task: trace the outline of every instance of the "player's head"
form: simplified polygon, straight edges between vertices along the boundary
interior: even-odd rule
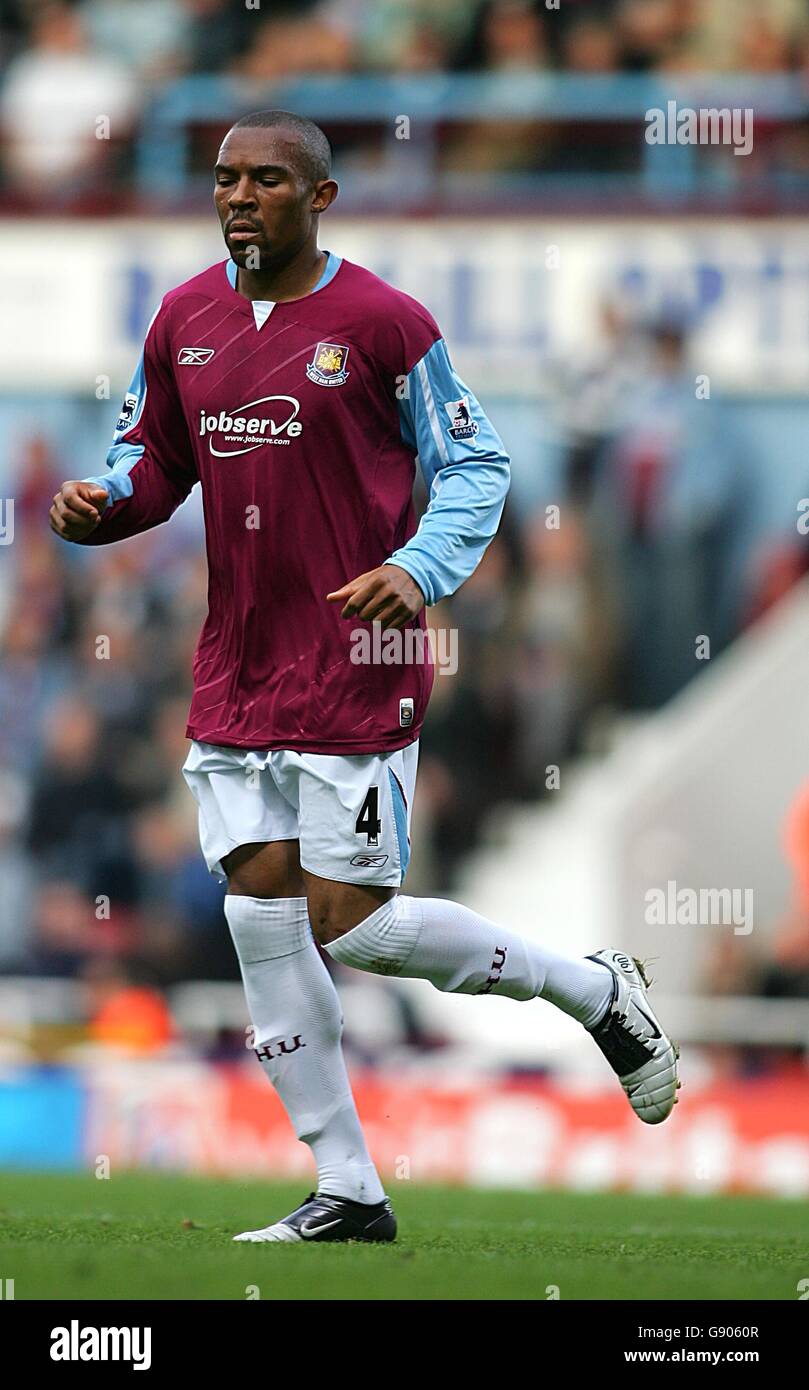
[[[296,254],[310,239],[316,242],[318,217],[337,196],[337,185],[331,177],[332,149],[326,134],[313,121],[282,110],[265,110],[244,117],[229,130],[221,146],[215,169],[215,202],[230,255],[237,264],[258,268],[281,264]],[[241,236],[234,228],[243,223],[250,233]],[[259,264],[255,266],[255,251],[251,260],[250,247],[257,247]]]

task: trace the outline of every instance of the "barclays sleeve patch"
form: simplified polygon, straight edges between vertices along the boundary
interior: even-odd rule
[[[450,438],[457,442],[475,437],[479,432],[479,425],[471,416],[468,397],[464,396],[458,400],[444,403],[444,408],[448,415],[450,423],[446,428]]]
[[[139,397],[135,394],[131,393],[127,393],[124,398],[120,413],[115,428],[115,433],[120,433],[125,432],[131,428],[134,421],[139,401]]]

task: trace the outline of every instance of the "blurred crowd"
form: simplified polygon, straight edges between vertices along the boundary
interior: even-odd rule
[[[423,739],[409,892],[451,892],[459,867],[504,803],[537,800],[555,786],[556,770],[600,743],[616,714],[658,709],[703,668],[695,656],[695,634],[709,634],[713,657],[808,570],[809,551],[788,517],[780,543],[756,545],[751,459],[730,415],[697,399],[687,359],[688,325],[672,313],[638,326],[605,301],[601,338],[590,359],[558,364],[551,394],[562,448],[562,476],[553,507],[508,507],[500,534],[468,585],[429,615],[433,628],[458,628],[458,672],[438,676]],[[99,1038],[130,1030],[164,1038],[170,1032],[159,990],[179,980],[236,979],[237,969],[222,909],[223,889],[208,875],[198,847],[195,806],[180,776],[193,649],[205,610],[207,585],[199,509],[185,509],[170,527],[92,554],[58,543],[46,528],[53,489],[73,470],[51,435],[34,433],[14,462],[15,542],[3,550],[0,622],[0,970],[81,979],[98,1000]],[[225,74],[267,87],[288,77],[454,73],[809,73],[808,0],[562,0],[558,10],[540,0],[70,0],[0,0],[0,188],[10,200],[98,198],[99,186],[112,190],[113,204],[132,181],[134,140],[150,102],[185,75]],[[588,123],[586,141],[532,121],[499,126],[483,117],[443,131],[437,155],[449,170],[578,168],[583,157],[610,170],[637,156],[639,135]],[[717,962],[716,978],[768,993],[809,994],[809,906],[803,893],[785,924],[772,962]],[[345,161],[376,158],[364,125],[335,125],[335,144]],[[805,130],[786,134],[789,167],[809,167]],[[806,865],[806,820],[797,809],[789,843]]]
[[[458,866],[504,802],[533,801],[558,785],[555,771],[589,748],[615,713],[658,709],[701,670],[694,636],[708,633],[713,657],[808,568],[809,548],[793,527],[763,559],[742,522],[750,497],[744,447],[718,409],[695,400],[683,325],[668,315],[631,334],[612,308],[604,308],[613,334],[599,357],[561,372],[555,395],[565,446],[563,488],[553,504],[532,511],[508,507],[501,532],[474,575],[455,597],[430,610],[431,626],[458,628],[458,672],[438,675],[423,737],[410,892],[450,892]],[[199,509],[187,504],[169,525],[122,544],[88,551],[60,543],[46,528],[50,496],[71,468],[52,441],[35,434],[16,463],[14,543],[4,550],[0,616],[0,968],[69,977],[123,964],[134,983],[235,977],[235,963],[222,911],[223,890],[207,873],[198,846],[195,806],[180,774],[193,650],[206,607],[206,571]],[[634,389],[621,389],[632,362]]]
[[[607,0],[567,0],[555,6],[542,0],[71,0],[0,0],[0,124],[2,128],[2,172],[7,194],[23,199],[34,196],[44,175],[51,199],[60,190],[75,203],[85,193],[122,195],[133,166],[133,138],[151,101],[173,82],[193,74],[223,74],[262,86],[263,99],[273,83],[301,76],[396,75],[562,73],[570,74],[744,72],[763,75],[809,71],[809,2],[803,0]],[[437,155],[444,169],[468,172],[554,170],[569,173],[583,165],[618,170],[636,165],[642,149],[640,131],[605,122],[572,127],[515,118],[501,124],[478,115],[443,130]],[[372,169],[380,151],[366,123],[334,124],[337,152]],[[779,137],[778,157],[788,168],[805,170],[809,159],[804,132],[798,124]],[[729,161],[733,177],[748,176],[755,161]],[[201,168],[210,166],[209,141],[199,153]],[[759,149],[768,135],[762,123]]]
[[[581,72],[726,70],[770,72],[800,68],[808,59],[809,16],[804,0],[705,0],[525,0],[1,0],[0,17],[4,63],[20,61],[22,55],[95,52],[146,84],[193,72],[227,72],[262,80],[302,73],[540,70]]]

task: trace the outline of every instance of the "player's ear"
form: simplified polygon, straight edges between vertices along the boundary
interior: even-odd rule
[[[312,204],[312,211],[319,213],[325,211],[334,201],[338,194],[338,185],[333,179],[326,179],[318,182],[315,186]]]

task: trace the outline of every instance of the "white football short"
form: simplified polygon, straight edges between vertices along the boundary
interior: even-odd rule
[[[400,886],[407,870],[410,844],[410,824],[418,757],[418,739],[405,748],[388,753],[346,756],[276,751],[242,750],[193,741],[182,771],[198,804],[200,841],[208,869],[223,881],[222,858],[243,844],[298,839],[301,865],[312,874],[331,880],[383,886]]]

